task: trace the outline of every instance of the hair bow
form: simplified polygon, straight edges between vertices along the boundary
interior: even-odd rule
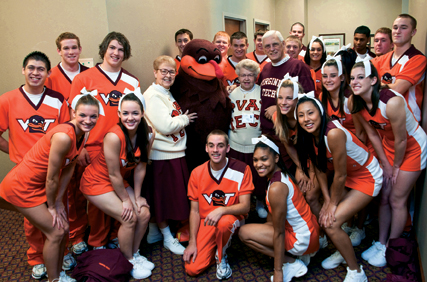
[[[276,153],[280,155],[279,147],[272,141],[265,136],[266,135],[261,135],[261,137],[257,138],[252,138],[252,144],[256,144],[260,142],[264,143],[265,144],[275,151]]]
[[[318,106],[322,115],[323,115],[324,111],[323,106],[320,101],[316,98],[315,97],[315,92],[313,91],[311,91],[307,93],[298,94],[298,99],[304,98],[305,97],[314,100]],[[296,120],[297,119],[297,115],[296,113],[297,107],[296,107],[294,112],[294,116]]]
[[[298,97],[298,93],[299,89],[298,82],[298,76],[294,77],[290,76],[288,72],[280,82],[277,89],[276,93],[276,97],[278,97],[280,89],[284,81],[289,80],[293,83],[293,99],[299,98]]]
[[[119,111],[121,111],[121,106],[122,100],[126,94],[128,94],[133,93],[141,102],[143,106],[143,111],[145,111],[146,107],[145,99],[142,94],[140,88],[141,87],[137,87],[134,91],[132,91],[126,88],[125,89],[122,96],[121,97],[119,101],[118,110]]]
[[[341,57],[341,55],[336,56],[332,56],[328,55],[326,61],[323,63],[321,71],[322,75],[324,72],[324,68],[327,61],[331,60],[335,60],[336,63],[338,68],[338,75],[341,76],[343,72]]]
[[[311,50],[312,42],[313,44],[314,40],[318,39],[320,40],[322,44],[323,52],[326,52],[325,45],[323,40],[323,36],[321,36],[317,37],[313,35],[311,40],[310,41],[308,48],[310,50]]]
[[[335,56],[338,52],[343,51],[348,51],[346,50],[350,49],[351,45],[351,43],[350,43],[346,45],[344,45],[333,55]]]
[[[357,63],[359,62],[363,62],[365,70],[365,77],[367,77],[371,75],[372,73],[370,61],[368,56],[366,56],[365,59],[361,59],[360,57],[357,57],[355,62]]]
[[[74,110],[76,110],[76,106],[79,100],[83,97],[87,95],[90,95],[94,97],[97,96],[98,92],[96,89],[92,91],[89,92],[84,86],[82,90],[81,89],[81,94],[75,96],[71,104],[71,108]],[[99,114],[105,116],[104,110],[102,105],[99,100],[98,100],[95,98],[98,102],[99,106]]]

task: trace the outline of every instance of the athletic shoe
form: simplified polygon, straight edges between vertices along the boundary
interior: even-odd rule
[[[378,241],[377,242],[373,241],[372,246],[366,250],[361,254],[362,258],[367,261],[376,254],[379,250],[379,248],[382,244]]]
[[[163,240],[163,236],[160,231],[158,232],[154,234],[153,234],[149,232],[147,236],[147,242],[148,244],[152,244]]]
[[[106,246],[101,246],[99,247],[93,247],[93,250],[106,249]]]
[[[377,247],[378,251],[373,256],[368,259],[368,263],[374,266],[378,267],[382,267],[386,266],[387,263],[385,255],[386,250],[386,246],[381,244],[380,243]]]
[[[294,263],[285,263],[282,268],[283,274],[283,281],[291,281],[293,277],[300,277],[306,274],[308,270],[306,266],[300,259],[296,259]]]
[[[34,266],[32,270],[32,276],[33,278],[38,280],[43,278],[43,277],[47,275],[47,270],[44,264],[38,264]]]
[[[175,238],[175,239],[168,241],[164,240],[163,243],[164,247],[169,250],[173,253],[179,255],[183,255],[185,248],[179,243],[178,239]]]
[[[344,259],[338,250],[329,257],[324,260],[323,260],[321,264],[324,269],[332,269],[336,268],[339,264],[343,263],[344,264],[346,263]]]
[[[356,227],[354,227],[354,228],[349,236],[353,246],[357,246],[360,245],[362,240],[365,239],[366,235],[365,234],[365,229],[359,229]]]
[[[232,271],[230,266],[228,263],[227,257],[226,255],[222,258],[221,262],[218,262],[218,258],[216,257],[217,264],[217,268],[216,275],[219,280],[222,280],[230,278],[232,274]]]
[[[268,213],[266,209],[263,207],[260,207],[256,208],[257,213],[259,217],[260,218],[264,219],[267,218]]]
[[[348,234],[350,234],[353,228],[348,226],[347,223],[348,222],[346,222],[342,224],[341,229],[342,229]]]
[[[307,255],[298,256],[299,261],[300,260],[307,266],[309,265],[311,256],[310,254],[305,254]]]
[[[107,248],[110,249],[115,249],[120,248],[119,241],[117,237],[111,240],[111,241],[107,243]]]
[[[141,263],[135,259],[132,259],[128,261],[133,265],[133,268],[130,273],[133,278],[136,279],[144,279],[150,276],[151,276],[152,272],[148,269],[143,267]]]
[[[327,247],[328,246],[328,242],[327,237],[325,234],[323,237],[319,237],[319,247],[320,245],[319,249],[322,249]]]
[[[134,252],[133,258],[141,264],[142,264],[142,268],[143,267],[150,270],[150,271],[154,269],[155,267],[154,263],[150,262],[147,258],[141,255],[140,256],[139,249],[135,254]]]
[[[79,255],[88,250],[88,248],[87,244],[83,241],[81,242],[80,242],[72,246],[72,252],[77,255]]]
[[[61,282],[77,282],[77,280],[70,277],[64,272],[66,271],[62,271],[61,273],[60,271],[60,276],[58,281]]]
[[[64,256],[62,267],[63,270],[70,270],[76,266],[76,261],[70,252],[68,254]]]
[[[343,282],[367,282],[368,280],[363,269],[362,265],[360,265],[360,272],[359,272],[356,270],[350,270],[348,266],[347,268],[347,274]]]

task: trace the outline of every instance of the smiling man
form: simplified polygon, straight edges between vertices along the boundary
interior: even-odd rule
[[[224,86],[240,85],[237,75],[235,71],[235,67],[241,60],[246,59],[246,54],[248,46],[249,46],[247,37],[245,33],[239,31],[232,34],[231,38],[230,36],[232,54],[228,57],[223,70],[224,75],[223,82]]]
[[[407,14],[401,14],[394,21],[392,29],[392,36],[394,44],[394,51],[382,56],[377,60],[372,61],[377,70],[381,79],[381,84],[386,84],[391,88],[404,96],[416,119],[420,122],[421,118],[421,112],[423,100],[423,86],[425,77],[426,63],[426,58],[422,52],[417,49],[411,42],[417,31],[416,27],[417,23],[415,18]]]
[[[179,29],[175,34],[175,44],[177,47],[179,51],[179,56],[178,54],[175,58],[176,66],[177,73],[179,71],[181,59],[182,57],[182,53],[186,44],[190,42],[193,38],[193,34],[190,30],[186,29]]]
[[[290,35],[297,36],[301,42],[301,46],[299,54],[300,56],[304,57],[307,49],[302,43],[303,39],[305,35],[305,28],[303,24],[299,22],[295,22],[291,27],[291,29],[289,33]]]
[[[191,276],[195,276],[201,273],[216,261],[217,267],[217,279],[228,279],[232,274],[231,268],[227,261],[226,250],[230,244],[232,236],[250,209],[250,197],[254,187],[252,183],[252,174],[249,166],[240,161],[225,157],[230,149],[227,134],[220,130],[214,130],[208,135],[206,143],[206,151],[209,156],[210,160],[195,168],[191,174],[188,186],[188,196],[191,202],[190,221],[190,238],[188,247],[184,250],[185,271]]]
[[[61,94],[44,86],[47,78],[49,77],[51,64],[47,56],[43,52],[35,51],[26,56],[23,62],[22,73],[25,78],[25,84],[17,89],[6,93],[0,96],[0,150],[9,155],[11,161],[16,164],[22,161],[24,156],[34,144],[50,130],[60,123],[64,123],[70,119],[66,101]],[[27,253],[28,263],[33,266],[32,277],[39,280],[47,274],[43,257],[44,235],[26,219],[24,219],[24,230],[29,246]],[[64,269],[71,269],[76,263],[74,259],[68,254],[64,260]],[[9,130],[9,139],[8,141],[1,135],[7,130]]]
[[[263,68],[265,64],[266,64],[270,61],[264,51],[262,44],[262,38],[263,36],[266,32],[266,30],[258,30],[254,35],[254,39],[255,49],[254,51],[246,54],[246,57],[258,63],[260,67],[261,72]]]

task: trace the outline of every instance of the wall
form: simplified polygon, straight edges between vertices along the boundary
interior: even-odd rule
[[[275,29],[281,32],[285,39],[289,34],[290,29],[293,23],[300,22],[305,25],[307,30],[307,20],[306,14],[307,10],[307,0],[276,0],[276,27]],[[303,39],[303,44],[307,45],[307,32],[306,30],[306,35]]]
[[[401,13],[402,4],[402,0],[358,0],[360,1],[344,0],[339,1],[331,0],[307,0],[308,16],[308,27],[306,33],[307,40],[311,39],[312,35],[318,35],[322,33],[345,33],[345,44],[351,43],[353,46],[353,40],[354,30],[361,25],[367,25],[371,30],[371,34],[374,34],[377,29],[381,27],[391,27],[393,22],[397,15]]]

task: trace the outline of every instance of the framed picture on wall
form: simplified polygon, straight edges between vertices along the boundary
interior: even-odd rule
[[[331,56],[337,52],[341,47],[345,45],[345,33],[334,33],[332,34],[319,34],[319,36],[322,36],[325,44],[325,47],[327,55],[331,55]]]

